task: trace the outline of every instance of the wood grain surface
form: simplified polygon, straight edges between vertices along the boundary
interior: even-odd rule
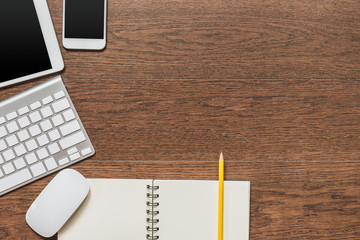
[[[250,239],[360,239],[360,8],[360,1],[310,0],[194,1],[175,0],[163,1],[130,0],[108,1],[108,43],[105,51],[95,52],[62,50],[66,68],[61,74],[79,114],[96,150],[96,155],[73,166],[87,178],[100,178],[217,179],[217,162],[220,149],[224,150],[225,164],[225,180],[251,180],[251,194]],[[25,223],[25,213],[33,201],[55,174],[44,178],[1,197],[0,208],[0,239],[41,239]],[[62,29],[62,0],[49,0],[48,2],[60,44]],[[46,80],[51,76],[0,89],[0,101]]]
[[[178,0],[157,1],[141,0],[126,0],[116,1],[110,0],[108,4],[109,9],[108,20],[108,40],[107,49],[103,52],[95,52],[63,51],[66,64],[65,76],[70,78],[121,79],[125,78],[166,79],[183,78],[190,79],[241,79],[300,79],[325,78],[358,79],[360,75],[360,2],[356,0],[302,0],[250,0],[241,1],[203,0],[192,1]],[[62,0],[52,0],[49,4],[59,38],[62,31]]]

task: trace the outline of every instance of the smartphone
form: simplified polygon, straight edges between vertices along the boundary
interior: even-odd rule
[[[81,49],[100,50],[105,48],[106,44],[106,22],[107,0],[63,0],[63,46],[67,49]]]

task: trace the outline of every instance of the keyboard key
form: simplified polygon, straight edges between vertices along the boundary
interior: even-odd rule
[[[38,125],[35,125],[29,128],[29,130],[32,137],[33,135],[33,137],[38,135],[42,132],[41,131]]]
[[[54,141],[60,138],[60,134],[58,130],[56,129],[53,130],[48,133],[48,134],[50,138],[51,141]]]
[[[75,145],[81,142],[86,140],[85,136],[82,131],[80,131],[76,133],[60,140],[59,142],[62,148],[62,149],[66,149]]]
[[[4,117],[0,117],[0,124],[2,124],[6,122],[5,118]]]
[[[85,148],[87,149],[83,149],[81,152],[82,155],[84,156],[92,152],[91,148]]]
[[[16,111],[12,112],[6,115],[7,120],[9,121],[16,118],[17,117],[17,113],[15,112]]]
[[[2,167],[4,172],[6,175],[11,173],[15,171],[15,169],[11,162],[8,163],[3,165],[3,167]]]
[[[34,177],[36,177],[46,172],[46,170],[42,162],[38,162],[40,163],[37,163],[30,167],[32,173]]]
[[[47,152],[46,148],[43,148],[37,151],[36,152],[36,153],[40,160],[41,160],[49,156],[48,152]]]
[[[1,155],[0,156],[0,164],[4,163],[4,161]]]
[[[27,155],[26,154],[25,158],[28,164],[31,164],[37,162],[38,160],[35,154],[33,153],[31,153]]]
[[[58,161],[60,165],[63,165],[69,162],[69,159],[68,158],[65,158],[61,159]]]
[[[10,147],[15,145],[19,142],[18,141],[15,135],[12,135],[8,137],[7,136],[6,141],[7,143]]]
[[[60,152],[60,149],[57,143],[54,143],[48,146],[48,151],[49,149],[50,154],[54,154]]]
[[[52,127],[52,125],[50,121],[48,120],[46,120],[42,122],[41,121],[40,125],[42,129],[44,132],[50,130]]]
[[[29,108],[26,106],[18,110],[18,112],[21,116],[22,115],[29,112]]]
[[[0,178],[4,176],[3,172],[1,171],[1,167],[0,169]]]
[[[52,157],[49,158],[45,160],[44,161],[44,162],[46,166],[49,171],[56,168],[57,166],[57,164],[54,158]]]
[[[2,151],[7,148],[7,146],[4,140],[2,138],[0,141],[0,151]]]
[[[23,130],[17,133],[17,135],[20,140],[20,141],[24,141],[30,138],[29,134],[26,129],[24,130]]]
[[[0,137],[3,137],[7,135],[7,132],[4,126],[1,126],[0,129]]]
[[[75,118],[75,115],[72,109],[70,109],[68,110],[64,112],[63,111],[63,115],[66,121],[69,121]]]
[[[7,128],[9,133],[12,133],[18,130],[19,130],[19,128],[16,122],[14,121],[6,125]]]
[[[80,154],[78,153],[74,153],[76,154],[70,155],[70,160],[72,160],[72,161],[80,158]]]
[[[37,138],[37,140],[40,146],[43,146],[49,143],[49,139],[47,138],[46,134],[44,134],[40,136]]]
[[[77,120],[75,120],[71,122],[66,124],[61,127],[60,126],[60,131],[64,137],[65,136],[66,136],[80,129],[80,126]]]
[[[35,112],[34,112],[29,115],[32,122],[33,123],[35,123],[41,120],[41,117],[39,112],[37,111]]]
[[[53,101],[53,100],[52,96],[48,96],[48,97],[42,99],[42,103],[45,105]]]
[[[64,98],[59,101],[52,104],[52,106],[55,112],[56,113],[60,112],[70,107],[69,101],[65,98]]]
[[[29,170],[26,168],[24,169],[19,171],[13,174],[8,176],[1,179],[0,180],[0,192],[2,192],[6,190],[24,182],[31,179],[32,177]]]
[[[53,115],[53,111],[51,110],[50,106],[48,106],[44,107],[42,110],[41,108],[41,112],[44,118],[46,118],[52,115]]]
[[[61,116],[62,115],[58,115],[52,118],[52,123],[53,121],[54,126],[56,126],[56,127],[64,123],[64,121]]]
[[[30,122],[27,116],[25,116],[23,117],[19,119],[18,118],[18,122],[20,126],[20,128],[22,128],[26,127],[30,125]]]
[[[22,144],[19,145],[14,148],[14,149],[18,157],[19,156],[20,156],[26,153],[27,152],[24,145]]]
[[[33,110],[37,109],[41,107],[41,103],[38,101],[35,102],[30,105],[31,110],[32,109]]]
[[[3,152],[3,156],[7,162],[8,161],[11,160],[15,158],[14,151],[13,153],[12,149],[8,149],[10,150],[7,150]]]
[[[30,140],[25,143],[25,144],[29,152],[30,151],[31,151],[37,148],[38,146],[35,140],[33,139]]]
[[[76,147],[74,147],[72,148],[67,151],[68,155],[71,155],[79,151],[78,150]]]
[[[64,91],[61,91],[54,94],[55,99],[60,99],[60,98],[65,96],[65,95]]]
[[[14,159],[14,164],[16,168],[16,169],[20,169],[26,166],[26,164],[23,158],[21,158],[23,157],[19,158],[15,160]]]

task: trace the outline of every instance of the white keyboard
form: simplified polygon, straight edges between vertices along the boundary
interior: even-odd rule
[[[19,187],[36,180],[58,170],[66,167],[92,155],[95,153],[94,149],[85,130],[68,94],[60,76],[59,76],[23,92],[4,101],[0,102],[0,196]]]

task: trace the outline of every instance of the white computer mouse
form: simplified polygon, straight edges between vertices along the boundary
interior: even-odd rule
[[[26,213],[26,221],[31,228],[40,235],[44,237],[50,237],[57,233],[60,229],[80,205],[86,197],[89,191],[89,185],[86,179],[78,172],[72,169],[65,169],[58,173],[44,189],[35,200]]]

